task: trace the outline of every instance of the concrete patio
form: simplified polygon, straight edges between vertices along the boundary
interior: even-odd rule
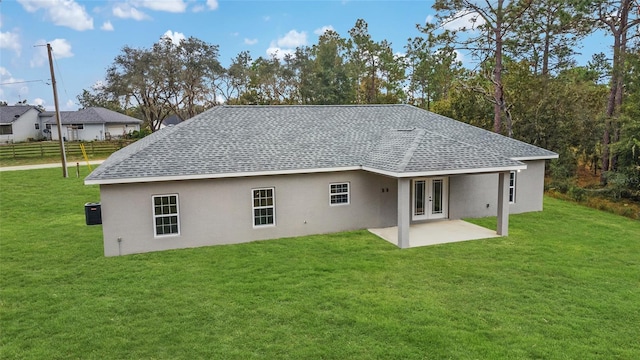
[[[473,224],[460,220],[444,220],[418,224],[411,224],[409,232],[409,248],[424,246],[489,238],[500,237],[495,231]],[[397,246],[398,244],[398,227],[389,227],[387,228],[367,229],[372,233]]]

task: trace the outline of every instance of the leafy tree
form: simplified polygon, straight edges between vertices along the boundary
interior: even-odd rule
[[[434,39],[444,43],[453,48],[467,51],[484,65],[484,75],[493,85],[492,97],[487,97],[494,104],[494,119],[493,130],[500,134],[503,129],[503,116],[506,121],[506,133],[512,137],[512,120],[505,95],[504,84],[502,78],[504,72],[503,61],[503,50],[506,41],[516,33],[524,14],[531,4],[532,0],[523,0],[511,1],[499,0],[491,2],[487,1],[463,0],[436,0],[433,7],[437,12],[435,23],[426,25],[420,29]],[[437,31],[451,25],[455,22],[469,20],[471,24],[471,29],[464,26],[458,29],[447,29],[438,35]]]
[[[610,92],[606,108],[606,117],[602,140],[602,172],[601,183],[606,185],[607,179],[606,172],[611,170],[616,171],[617,160],[615,156],[611,157],[610,143],[619,141],[621,128],[618,120],[624,96],[625,74],[624,67],[631,30],[640,24],[640,4],[635,0],[602,0],[593,2],[587,2],[584,6],[591,10],[594,18],[598,25],[613,37],[613,56],[610,80]]]
[[[434,44],[421,37],[409,39],[409,43],[405,47],[407,51],[406,58],[408,69],[409,82],[408,91],[408,102],[416,106],[430,110],[432,102],[445,98],[448,94],[451,88],[460,75],[462,65],[457,59],[457,54],[453,49],[445,47],[439,49],[435,49]]]
[[[126,112],[135,109],[151,131],[158,130],[163,120],[170,114],[176,114],[182,119],[187,119],[218,103],[216,88],[224,70],[218,62],[218,47],[192,37],[175,44],[168,38],[164,37],[149,49],[125,46],[107,70],[104,84],[93,92],[85,91],[78,98],[83,107],[97,105]]]
[[[572,1],[560,0],[539,0],[532,1],[530,6],[523,14],[517,29],[517,36],[508,39],[505,43],[507,51],[515,58],[526,60],[530,65],[534,74],[548,75],[552,72],[557,72],[575,65],[574,55],[575,55],[578,42],[591,32],[592,28],[586,18],[585,12]]]
[[[394,55],[390,44],[385,40],[379,43],[372,40],[368,30],[368,24],[362,19],[358,19],[355,25],[349,32],[348,50],[349,66],[352,78],[356,85],[356,103],[372,104],[377,103],[393,103],[400,102],[405,98],[402,87],[404,83],[406,66],[405,62]]]
[[[347,49],[346,40],[342,38],[334,31],[329,30],[320,36],[317,45],[297,50],[295,57],[296,67],[299,79],[299,89],[301,102],[305,104],[348,104],[353,102],[355,98],[353,82],[349,75],[349,71],[345,60]]]

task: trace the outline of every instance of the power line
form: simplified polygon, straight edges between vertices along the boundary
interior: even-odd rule
[[[16,84],[29,83],[38,82],[42,82],[48,85],[50,84],[43,80],[29,80],[27,81],[20,81],[10,82],[0,83],[0,85],[9,85]],[[51,79],[46,79],[49,80]]]
[[[57,72],[60,76],[61,72],[59,66],[57,62],[57,59],[54,52],[52,52],[53,58],[57,71]],[[63,89],[65,93],[66,94],[68,98],[68,95],[64,81],[63,77],[59,76],[58,79],[60,79],[62,83]]]

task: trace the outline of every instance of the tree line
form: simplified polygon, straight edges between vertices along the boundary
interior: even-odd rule
[[[394,53],[390,42],[372,40],[366,20],[358,19],[346,38],[331,30],[325,31],[314,45],[298,47],[293,54],[253,58],[248,51],[240,52],[226,68],[219,62],[219,47],[193,37],[175,43],[165,37],[148,48],[124,47],[107,70],[102,84],[81,94],[78,98],[83,107],[102,106],[141,118],[150,131],[157,131],[166,117],[174,114],[184,120],[214,106],[222,104],[365,104],[398,103],[410,104],[558,152],[561,158],[551,165],[555,178],[571,178],[580,164],[600,173],[602,185],[613,184],[624,190],[626,194],[640,198],[640,0],[519,0],[515,1],[435,0],[433,7],[437,14],[432,22],[416,25],[421,35],[407,40],[402,53]],[[611,57],[599,52],[584,66],[576,63],[580,41],[595,32],[601,32],[611,43]],[[464,67],[459,58],[461,53],[467,60]],[[465,26],[451,27],[463,19]]]

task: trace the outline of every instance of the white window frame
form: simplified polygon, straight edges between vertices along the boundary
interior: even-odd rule
[[[152,195],[152,199],[151,204],[152,204],[153,224],[153,228],[154,236],[157,237],[180,236],[180,220],[179,201],[179,197],[177,193],[175,194],[164,194]],[[161,198],[164,197],[175,197],[176,201],[176,213],[161,214],[157,215],[155,211],[156,210],[155,199],[157,198]],[[159,218],[163,218],[172,217],[172,215],[176,217],[177,232],[173,233],[174,232],[168,233],[158,234],[158,229],[155,221]],[[166,204],[162,204],[159,206],[163,206]]]
[[[337,182],[335,183],[330,183],[329,186],[329,205],[332,206],[338,206],[349,205],[350,203],[350,182]],[[347,189],[346,191],[338,192],[333,192],[333,187],[336,186],[343,186],[341,185],[346,185]],[[346,202],[333,202],[334,197],[337,198],[344,195],[346,195]]]
[[[516,201],[516,192],[517,172],[515,171],[510,171],[509,184],[509,203],[513,205]]]
[[[253,227],[256,228],[272,227],[276,225],[276,206],[275,191],[275,187],[264,187],[260,188],[255,188],[251,190],[252,216],[251,216]],[[264,190],[271,191],[271,205],[255,205],[255,192]],[[272,211],[271,217],[273,222],[265,224],[256,224],[256,216],[255,211],[264,209],[271,209]]]

